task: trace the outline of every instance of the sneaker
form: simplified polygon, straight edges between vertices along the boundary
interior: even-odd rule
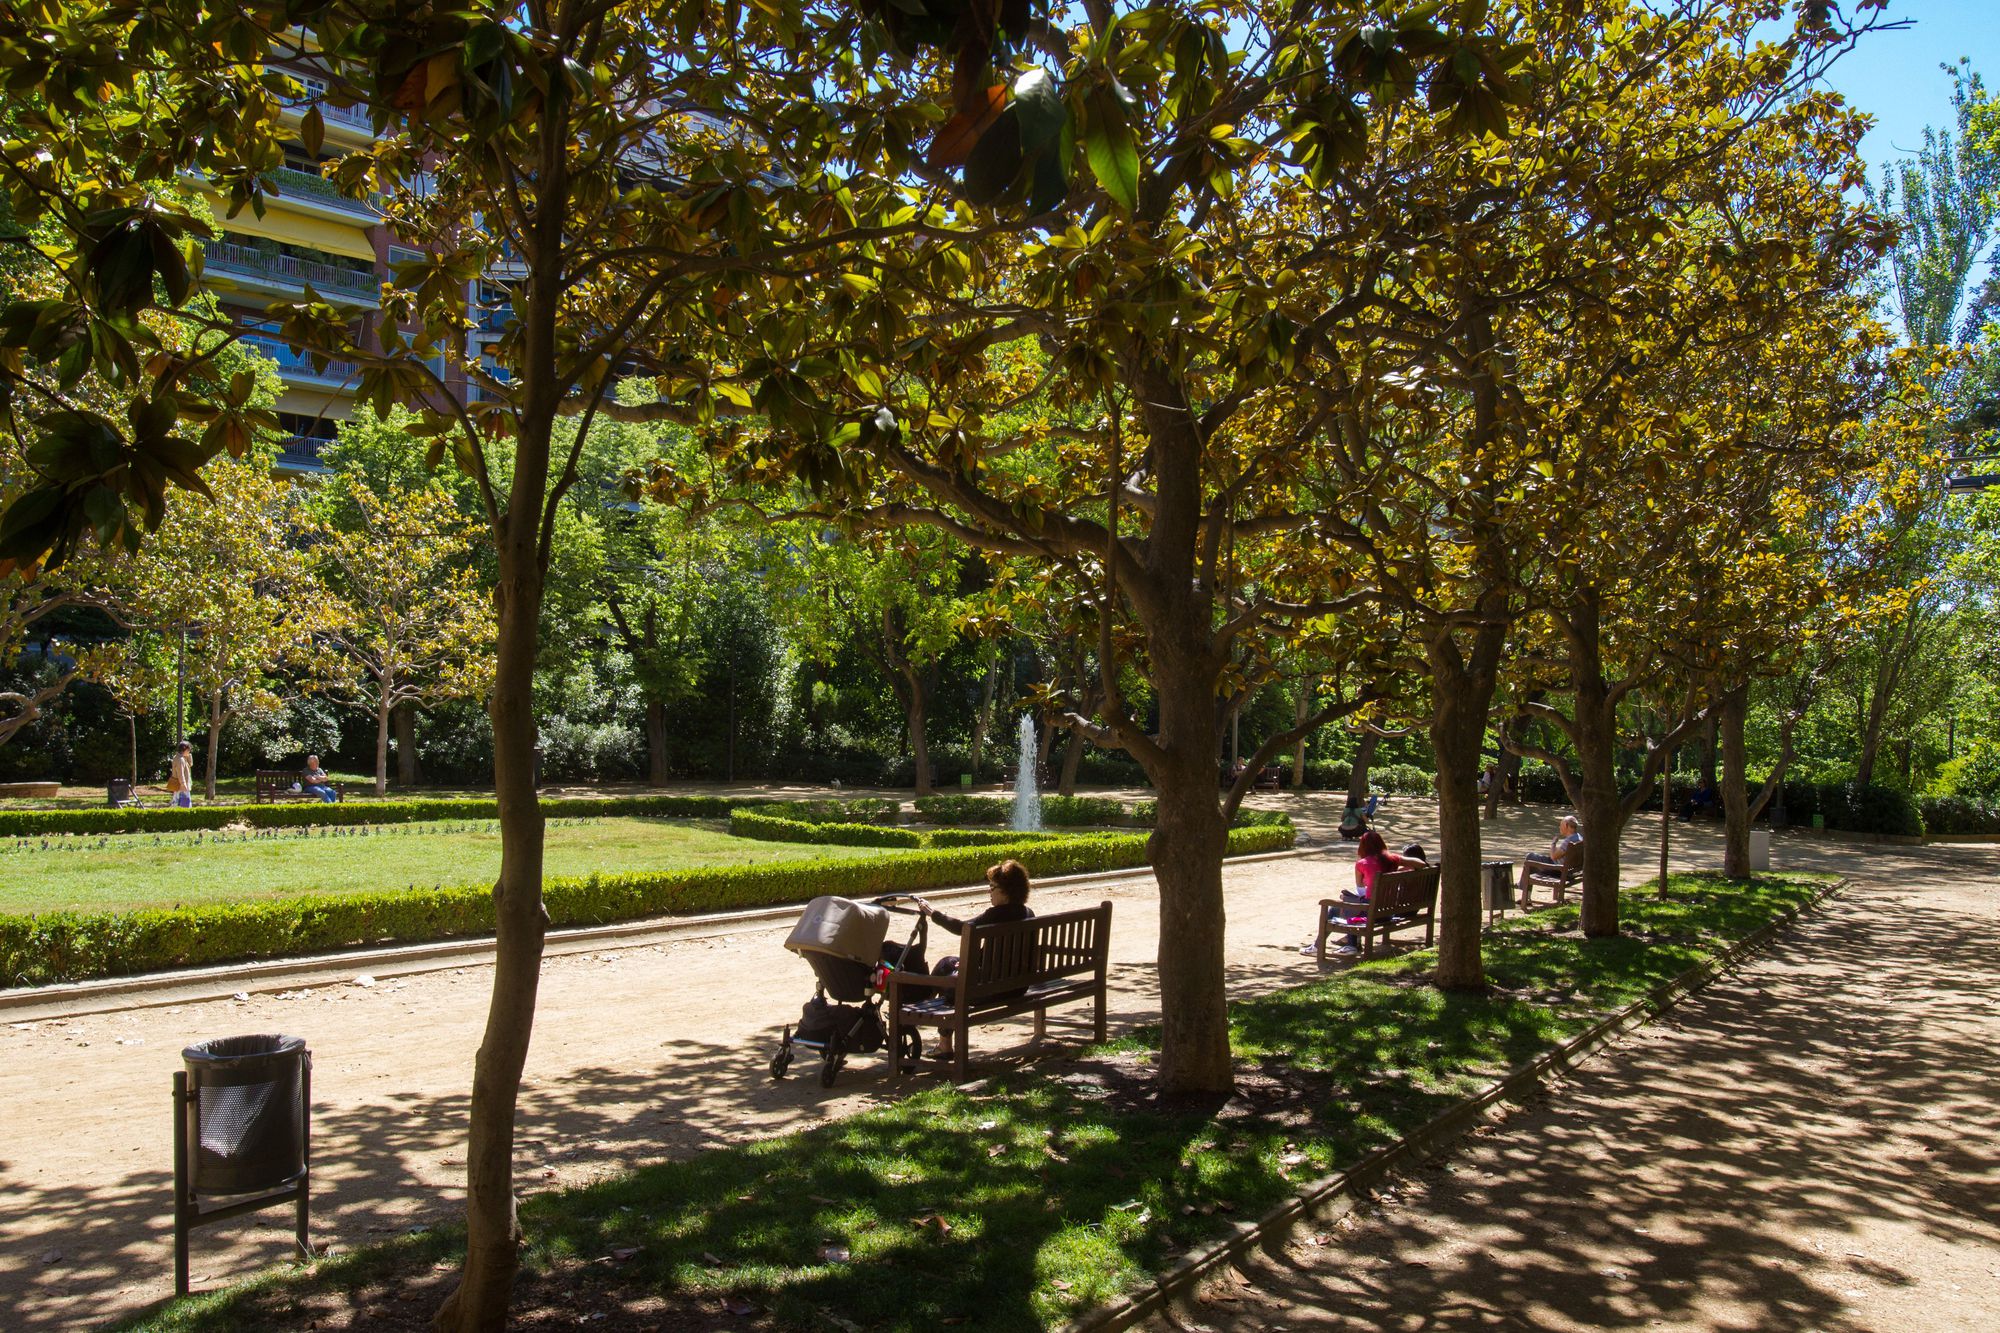
[[[1353,955],[1360,953],[1360,944],[1350,941],[1339,945],[1333,952],[1344,955]]]

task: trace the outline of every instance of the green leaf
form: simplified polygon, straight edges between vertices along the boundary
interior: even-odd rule
[[[1139,164],[1136,143],[1123,106],[1108,90],[1101,87],[1091,94],[1089,104],[1090,112],[1085,128],[1086,157],[1093,173],[1109,195],[1126,213],[1135,208],[1138,200]]]

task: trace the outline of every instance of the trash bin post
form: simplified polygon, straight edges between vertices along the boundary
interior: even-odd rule
[[[189,1234],[192,1228],[188,1150],[190,1135],[190,1097],[187,1073],[183,1070],[173,1073],[174,1128],[174,1263],[176,1296],[186,1296],[189,1289]]]
[[[299,1253],[309,1256],[311,1054],[299,1038],[258,1034],[204,1042],[183,1051],[186,1068],[174,1074],[175,1128],[174,1234],[176,1294],[186,1295],[189,1285],[189,1242],[193,1229],[288,1202],[295,1206],[294,1231]],[[213,1120],[204,1127],[204,1097],[212,1103]]]

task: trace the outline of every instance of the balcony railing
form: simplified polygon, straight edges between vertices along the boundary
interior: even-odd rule
[[[282,443],[278,463],[287,466],[317,468],[322,466],[322,452],[337,441],[330,438],[294,435],[286,438]]]
[[[329,359],[317,370],[308,354],[294,349],[282,340],[266,334],[253,332],[241,335],[241,343],[255,348],[273,359],[278,365],[282,376],[289,381],[305,381],[332,387],[355,387],[360,372],[359,367],[350,361]]]
[[[372,219],[379,215],[370,203],[349,198],[341,193],[332,181],[316,173],[293,167],[281,167],[267,173],[267,179],[275,185],[281,197],[307,200]]]
[[[205,264],[208,268],[240,275],[285,287],[302,288],[309,282],[316,290],[366,298],[371,301],[379,295],[380,281],[372,271],[364,271],[229,242],[215,241],[204,244]]]

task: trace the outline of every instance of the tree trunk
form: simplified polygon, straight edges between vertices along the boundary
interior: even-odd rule
[[[1522,757],[1511,749],[1503,741],[1499,758],[1494,768],[1484,803],[1483,817],[1488,821],[1496,819],[1499,805],[1509,784],[1517,784],[1522,766]],[[1504,733],[1517,744],[1524,738],[1529,719],[1524,715],[1517,715],[1504,723]],[[1518,793],[1515,798],[1518,804]]]
[[[1310,682],[1301,680],[1296,694],[1294,723],[1295,727],[1302,727],[1311,715],[1313,698]],[[1308,741],[1302,738],[1295,745],[1292,762],[1292,786],[1295,791],[1303,791],[1305,781]]]
[[[130,742],[130,771],[129,782],[131,787],[135,792],[139,784],[139,749],[136,714],[128,714],[128,723]]]
[[[648,699],[646,707],[646,730],[648,754],[648,782],[653,787],[662,787],[668,782],[668,765],[665,703],[658,699]]]
[[[227,715],[223,702],[223,693],[219,691],[210,694],[206,752],[204,758],[204,793],[207,800],[214,801],[217,795],[217,771],[220,737]]]
[[[1349,805],[1364,804],[1368,795],[1368,780],[1374,754],[1381,740],[1379,733],[1372,730],[1365,730],[1361,733],[1350,773],[1347,798]]]
[[[920,797],[930,795],[933,790],[929,761],[926,731],[927,692],[921,679],[913,672],[908,679],[909,688],[907,718],[910,745],[915,765],[915,794]]]
[[[1081,736],[1072,730],[1067,739],[1058,787],[1058,794],[1065,797],[1074,797],[1079,767],[1085,744]]]
[[[999,672],[999,660],[997,655],[983,676],[980,702],[974,718],[970,751],[970,766],[974,783],[980,782],[984,747],[996,701]]]
[[[1716,727],[1721,753],[1721,771],[1719,787],[1725,818],[1723,874],[1735,880],[1749,877],[1749,838],[1752,815],[1747,788],[1745,730],[1748,689],[1746,682],[1724,692],[1716,700]]]
[[[386,795],[389,744],[394,707],[387,692],[388,686],[385,681],[383,685],[384,692],[377,705],[377,728],[374,791],[378,798]]]
[[[1149,842],[1149,856],[1160,888],[1160,925],[1157,961],[1163,1020],[1160,1074],[1161,1091],[1172,1094],[1224,1092],[1233,1086],[1233,1064],[1228,1037],[1224,937],[1226,918],[1221,879],[1228,827],[1218,807],[1214,766],[1214,709],[1204,697],[1195,710],[1205,715],[1209,741],[1190,751],[1176,745],[1167,766],[1154,775],[1159,819]],[[1163,700],[1163,715],[1181,711]]]
[[[416,738],[416,724],[417,707],[414,701],[406,701],[395,711],[394,720],[399,787],[406,792],[421,784],[422,776]]]
[[[1577,801],[1583,839],[1582,931],[1589,938],[1616,936],[1619,930],[1619,852],[1625,815],[1616,777],[1616,704],[1603,672],[1600,604],[1593,593],[1583,593],[1564,620],[1572,691],[1572,743],[1576,751]]]
[[[1435,755],[1439,826],[1438,962],[1433,984],[1443,990],[1476,991],[1486,987],[1480,941],[1484,913],[1481,878],[1482,847],[1477,788],[1485,728],[1495,683],[1492,674],[1468,668],[1449,633],[1439,633],[1427,652],[1432,672],[1434,703],[1429,730]],[[1365,733],[1356,766],[1365,788],[1365,768],[1375,736]],[[1474,632],[1481,637],[1493,631],[1483,628]]]
[[[1719,720],[1712,711],[1703,729],[1701,772],[1713,789],[1719,785],[1718,767],[1719,759]]]

